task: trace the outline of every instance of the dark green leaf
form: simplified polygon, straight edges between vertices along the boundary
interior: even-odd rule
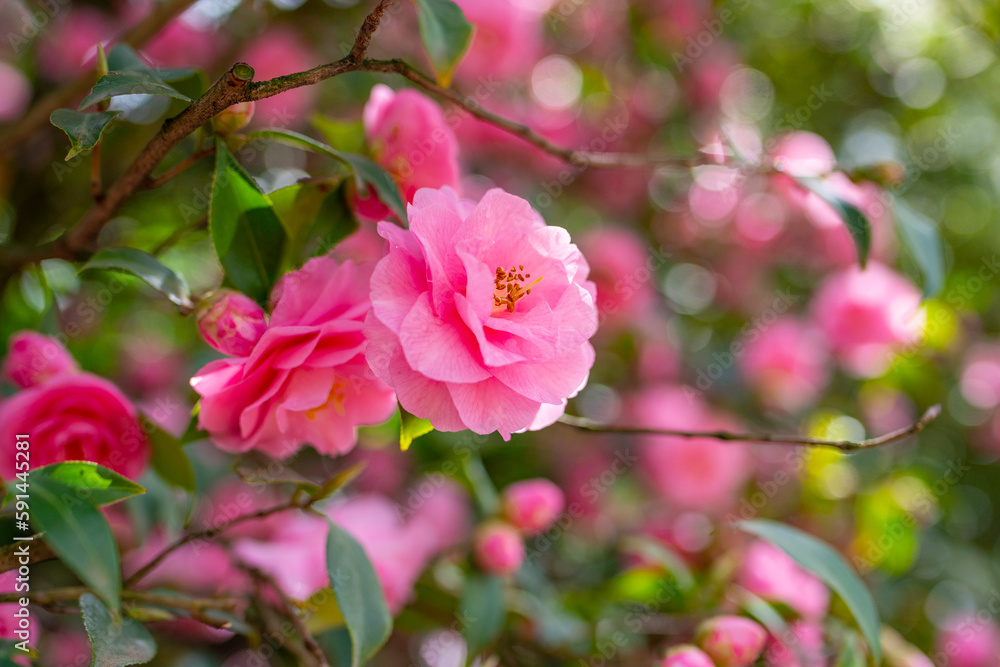
[[[107,56],[108,70],[113,71],[139,71],[150,72],[162,81],[171,82],[187,78],[199,71],[195,68],[151,68],[132,47],[126,44],[117,44],[110,51]]]
[[[154,639],[141,624],[128,618],[114,618],[100,600],[89,592],[80,597],[79,601],[86,629],[90,640],[93,653],[91,667],[122,667],[147,663],[155,657],[157,648]]]
[[[164,265],[155,256],[135,248],[107,248],[97,251],[81,269],[113,269],[125,271],[138,277],[182,308],[191,309],[194,305],[191,299],[190,291],[183,277]]]
[[[108,522],[95,504],[77,497],[76,489],[42,477],[31,484],[31,521],[36,530],[43,532],[45,542],[66,566],[71,571],[109,606],[117,612],[120,608],[121,570],[118,548]]]
[[[68,109],[57,109],[50,115],[50,122],[66,133],[71,142],[71,148],[64,160],[69,160],[82,152],[91,150],[98,143],[104,130],[121,112],[117,111],[108,111],[93,113],[85,113]]]
[[[172,486],[191,492],[195,492],[195,474],[191,463],[180,441],[160,428],[149,419],[143,418],[144,428],[148,436],[153,449],[152,467],[160,476],[163,480]]]
[[[216,164],[209,214],[209,225],[215,249],[228,278],[236,288],[260,302],[265,302],[272,286],[277,279],[286,237],[285,232],[268,199],[253,180],[232,157],[221,138],[217,143]]]
[[[331,585],[352,641],[351,658],[352,667],[362,665],[373,656],[389,637],[392,627],[392,618],[389,612],[380,583],[368,558],[362,547],[351,535],[331,521],[327,542],[327,567]]]
[[[415,0],[418,10],[419,30],[424,47],[430,58],[434,70],[441,85],[448,86],[455,70],[471,44],[473,33],[473,26],[466,18],[461,8],[451,0]]]
[[[463,635],[467,643],[469,656],[474,656],[494,642],[502,630],[506,614],[503,599],[503,580],[497,577],[480,574],[471,574],[467,577],[459,606],[458,617],[462,624]]]
[[[360,155],[338,151],[323,143],[304,135],[292,131],[262,130],[248,134],[248,139],[261,138],[274,140],[330,156],[347,164],[353,172],[359,193],[365,194],[369,186],[374,189],[380,201],[392,210],[402,222],[406,222],[406,207],[397,185],[385,171],[368,158]]]
[[[839,595],[851,611],[875,658],[876,663],[881,662],[881,646],[879,641],[880,621],[877,609],[870,593],[856,573],[848,566],[842,556],[825,543],[810,535],[790,526],[765,519],[740,522],[739,528],[773,543],[782,549],[800,565],[818,576]]]
[[[938,294],[943,286],[945,277],[943,243],[936,224],[931,220],[900,199],[896,199],[894,203],[895,216],[903,241],[912,254],[924,277],[924,296],[932,296]]]
[[[823,179],[811,177],[799,177],[795,178],[800,184],[814,193],[834,209],[837,214],[845,223],[854,241],[860,265],[863,269],[867,262],[871,241],[871,231],[869,222],[862,212],[855,206],[842,198]]]
[[[409,413],[400,406],[399,408],[401,420],[400,421],[400,444],[401,450],[405,451],[412,445],[413,440],[434,430],[433,426],[429,420],[425,419],[419,418]]]
[[[129,71],[111,71],[97,82],[88,96],[80,104],[77,110],[82,110],[92,105],[116,96],[140,94],[164,96],[189,101],[190,99],[166,83],[151,72],[139,70]]]
[[[113,504],[131,497],[144,494],[145,490],[142,486],[123,476],[96,463],[88,461],[69,461],[47,465],[33,470],[29,475],[29,485],[42,485],[57,494],[69,493],[79,501],[84,501],[99,507]]]

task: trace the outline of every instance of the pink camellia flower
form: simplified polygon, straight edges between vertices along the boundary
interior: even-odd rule
[[[364,290],[371,270],[348,262],[340,266],[328,257],[317,257],[282,278],[272,291],[272,323],[248,357],[224,360],[208,365],[192,379],[192,385],[204,397],[199,421],[222,448],[241,452],[256,447],[279,456],[289,454],[307,441],[325,453],[342,453],[354,446],[357,425],[380,423],[390,416],[394,402],[391,390],[370,376],[365,366],[362,321],[369,307]]]
[[[446,122],[440,107],[424,95],[414,90],[404,90],[397,93],[383,83],[374,86],[363,113],[365,132],[375,159],[396,181],[405,200],[411,203],[417,190],[423,188],[459,187],[458,146],[454,133]],[[384,220],[391,215],[390,211],[377,197],[373,191],[364,198],[358,197],[355,205],[360,214],[372,220]]]
[[[13,383],[23,388],[33,387],[52,377],[63,374],[76,372],[78,367],[75,361],[62,344],[54,338],[29,330],[24,330],[11,335],[8,344],[8,353],[3,363],[2,374]]]
[[[865,270],[855,266],[831,275],[819,288],[812,301],[811,309],[815,319],[845,369],[857,377],[876,377],[887,370],[895,350],[904,345],[915,343],[921,335],[924,324],[924,314],[919,308],[921,297],[920,291],[904,277],[876,262],[869,262]]]
[[[32,90],[30,82],[19,69],[5,62],[0,61],[0,89],[5,92],[0,98],[0,124],[10,123],[20,118],[27,108],[31,100]]]
[[[84,70],[96,60],[97,51],[96,46],[100,43],[106,44],[115,34],[118,28],[114,19],[103,12],[85,5],[72,5],[65,13],[61,13],[42,33],[40,39],[36,42],[38,67],[41,72],[49,78],[55,80],[64,80],[83,74]]]
[[[765,654],[765,661],[768,667],[825,667],[827,662],[824,655],[823,628],[817,621],[797,621],[790,624],[787,631],[781,638],[770,638]]]
[[[738,360],[738,366],[747,383],[754,387],[768,406],[791,412],[795,412],[813,403],[830,380],[829,353],[825,339],[815,328],[792,317],[783,317],[762,328],[758,337],[747,342],[744,353]]]
[[[511,575],[520,568],[524,561],[526,553],[523,538],[516,528],[508,524],[500,522],[489,522],[478,529],[474,538],[473,549],[473,556],[478,566],[486,573],[500,575]]]
[[[535,535],[544,531],[551,527],[565,506],[565,496],[560,488],[549,480],[541,478],[517,482],[504,489],[501,499],[505,518],[525,535]]]
[[[588,341],[598,326],[593,284],[587,280],[589,266],[564,229],[547,225],[526,201],[494,188],[477,204],[460,201],[452,189],[418,191],[409,210],[409,231],[382,221],[377,229],[388,242],[389,253],[378,263],[371,281],[372,310],[365,329],[369,342],[368,360],[376,376],[395,388],[402,407],[444,431],[471,430],[482,435],[497,431],[507,440],[514,431],[542,428],[554,422],[565,408],[566,400],[585,385],[595,354]]]
[[[960,386],[963,397],[972,405],[981,409],[992,409],[1000,405],[1000,346],[984,344],[980,344],[972,348],[965,357],[961,373]]]
[[[475,25],[475,33],[470,48],[457,70],[457,75],[463,79],[474,80],[481,78],[491,81],[527,75],[540,58],[542,50],[542,26],[539,13],[531,10],[515,0],[456,0],[468,20]]]
[[[199,332],[204,340],[215,349],[232,356],[249,356],[255,346],[267,329],[267,318],[263,309],[252,299],[238,292],[222,288],[201,304],[197,312],[197,324]]]
[[[829,590],[819,579],[803,569],[781,549],[767,542],[757,541],[744,554],[738,576],[738,581],[742,587],[767,601],[786,604],[790,608],[805,618],[815,620],[822,619],[827,613],[830,600]]]
[[[695,641],[705,653],[709,655],[718,667],[745,667],[753,663],[762,652],[769,634],[761,625],[747,618],[736,616],[718,616],[702,623],[696,631]]]
[[[639,456],[643,470],[658,493],[674,508],[707,511],[721,510],[731,503],[752,472],[752,461],[745,444],[701,438],[686,438],[667,436],[649,436],[643,438]],[[712,413],[694,390],[663,385],[648,389],[633,400],[630,411],[637,424],[656,428],[698,430],[734,429],[729,421]]]
[[[991,667],[1000,664],[1000,629],[992,620],[979,618],[974,614],[955,615],[942,624],[935,642],[935,652],[932,656],[934,663],[943,667]]]
[[[349,262],[339,265],[326,256],[310,259],[302,268],[284,275],[271,294],[273,306],[269,327],[247,356],[224,359],[206,365],[191,380],[192,387],[202,396],[199,424],[220,448],[234,453],[257,449],[279,458],[287,457],[307,442],[326,455],[347,453],[356,443],[358,426],[378,424],[389,418],[395,408],[394,392],[370,374],[365,359],[366,342],[361,328],[369,306],[367,285],[371,270]]]
[[[681,645],[670,648],[659,667],[715,667],[710,657],[700,649],[695,646],[689,645]]]
[[[657,296],[652,282],[656,277],[649,263],[656,260],[639,237],[634,232],[618,227],[606,227],[589,231],[580,238],[579,246],[586,256],[591,267],[591,278],[597,287],[597,300],[602,326],[610,324],[628,324],[649,314]]]
[[[150,457],[149,443],[139,424],[137,409],[111,382],[91,374],[81,372],[57,375],[38,385],[24,390],[0,404],[0,442],[14,443],[16,434],[31,434],[31,463],[33,468],[69,460],[83,460],[95,462],[132,479],[138,479]],[[13,456],[0,460],[0,477],[10,479],[16,473]]]

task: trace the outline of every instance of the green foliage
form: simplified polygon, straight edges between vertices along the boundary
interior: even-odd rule
[[[93,113],[85,113],[68,109],[57,109],[50,115],[50,122],[56,127],[64,131],[70,140],[71,147],[65,158],[67,161],[81,153],[93,149],[100,140],[104,131],[109,125],[121,112],[117,111],[105,111]]]
[[[414,0],[418,8],[418,20],[421,39],[439,81],[443,85],[449,85],[455,70],[471,44],[474,27],[466,18],[462,9],[451,0]]]
[[[467,644],[469,655],[475,655],[496,640],[502,631],[506,615],[506,610],[503,598],[504,585],[501,578],[478,573],[470,573],[466,578],[457,616],[465,621],[461,629]]]
[[[157,648],[154,639],[142,625],[134,620],[113,615],[97,597],[88,593],[81,596],[79,601],[93,653],[91,667],[123,667],[147,663],[155,657]]]
[[[80,270],[95,269],[113,269],[127,272],[141,279],[181,308],[190,309],[194,307],[188,286],[183,277],[164,265],[154,256],[135,248],[105,248],[96,252],[84,265]]]
[[[817,195],[833,208],[847,226],[856,247],[859,263],[862,268],[866,265],[871,243],[871,230],[870,223],[862,212],[855,206],[838,195],[823,179],[799,177],[795,179],[805,187]]]

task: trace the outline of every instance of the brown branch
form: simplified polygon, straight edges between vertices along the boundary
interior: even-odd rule
[[[839,440],[829,440],[802,436],[761,433],[738,433],[726,431],[692,431],[630,426],[607,426],[585,418],[563,415],[558,421],[583,431],[602,433],[613,433],[633,435],[655,435],[688,438],[706,438],[724,441],[834,448],[846,452],[880,447],[921,432],[941,414],[941,405],[935,405],[930,408],[915,422],[908,426],[877,437],[860,441]]]
[[[186,158],[163,174],[157,177],[148,176],[143,183],[142,188],[151,189],[159,187],[173,179],[198,162],[202,159],[215,153],[215,145],[199,150]]]
[[[0,153],[7,153],[26,141],[40,129],[48,126],[51,113],[59,108],[70,106],[76,101],[83,97],[96,81],[96,72],[88,71],[77,79],[50,92],[41,98],[26,114],[23,118],[0,134]],[[141,20],[122,34],[116,42],[130,45],[134,48],[141,48],[160,32],[165,25],[193,4],[196,0],[169,0],[161,5],[157,3],[153,10]]]
[[[0,548],[0,573],[9,571],[26,564],[19,561],[21,557],[15,552],[26,544],[30,544],[28,551],[28,565],[56,558],[56,556],[47,545],[39,539],[31,541],[19,541]]]
[[[191,598],[161,594],[145,591],[122,590],[121,596],[124,601],[141,603],[192,612],[201,612],[209,610],[231,611],[236,608],[236,601],[231,598]],[[77,586],[22,593],[0,593],[0,603],[18,602],[20,598],[27,597],[31,604],[43,606],[64,602],[76,602],[81,595],[92,591],[87,587]]]
[[[266,572],[258,568],[250,566],[244,563],[240,563],[241,568],[245,570],[259,585],[268,587],[273,591],[280,601],[282,614],[292,622],[302,641],[303,646],[314,662],[320,667],[330,667],[329,663],[321,648],[312,635],[300,613],[297,605],[288,597],[275,579]]]

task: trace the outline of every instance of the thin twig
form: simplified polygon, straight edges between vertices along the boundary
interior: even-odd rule
[[[146,604],[191,612],[202,612],[208,610],[231,611],[236,608],[237,602],[231,598],[192,598],[162,594],[146,591],[123,590],[121,596],[124,601]],[[43,606],[64,602],[73,602],[78,600],[81,595],[91,592],[89,588],[80,586],[35,591],[26,594],[22,593],[0,593],[0,603],[9,603],[16,602],[21,598],[27,597],[31,604]]]
[[[154,248],[151,252],[152,255],[157,256],[172,246],[185,236],[190,233],[197,230],[207,228],[208,224],[208,217],[203,217],[192,225],[181,227],[175,230],[165,239]]]
[[[148,176],[143,183],[143,188],[150,189],[159,187],[173,179],[204,158],[214,154],[215,152],[215,145],[209,147],[195,152],[167,171],[163,174],[157,177]]]
[[[275,579],[265,571],[241,562],[241,567],[253,578],[261,584],[270,588],[278,597],[282,606],[281,612],[291,621],[299,635],[305,648],[311,655],[319,667],[331,667],[322,649],[313,637],[300,613],[297,605],[288,597]]]
[[[834,448],[846,452],[880,447],[921,432],[941,414],[941,405],[935,405],[930,408],[915,422],[908,426],[877,437],[860,441],[838,440],[831,440],[802,436],[761,433],[738,433],[726,431],[696,431],[665,429],[650,427],[604,425],[585,418],[563,415],[558,421],[583,431],[602,433],[613,433],[633,435],[655,435],[688,438],[706,438],[724,441]]]
[[[0,548],[0,573],[15,569],[22,565],[28,565],[56,558],[56,556],[48,546],[40,538],[32,541],[19,541]],[[24,556],[17,553],[26,544],[30,544],[26,558],[26,563],[20,561]]]

